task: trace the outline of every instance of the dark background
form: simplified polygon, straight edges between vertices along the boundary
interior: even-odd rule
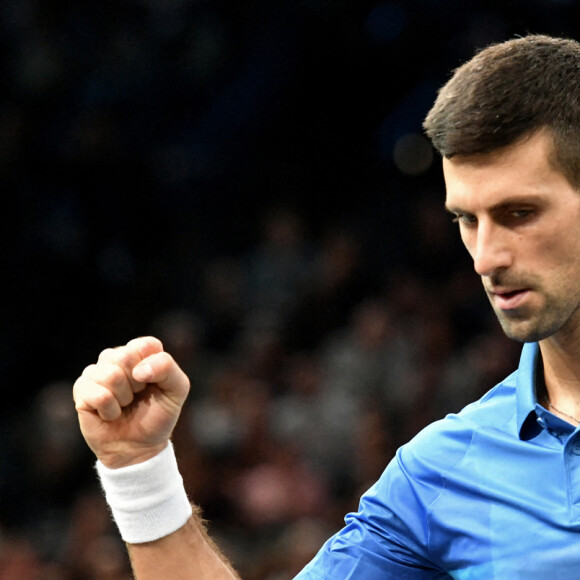
[[[38,444],[31,433],[39,398],[48,384],[71,382],[102,348],[157,331],[166,312],[188,313],[199,323],[199,348],[207,358],[227,357],[243,343],[255,309],[251,277],[242,275],[240,310],[228,319],[215,318],[207,278],[212,266],[231,263],[244,273],[266,238],[265,228],[272,216],[293,216],[306,254],[315,255],[334,232],[352,236],[358,247],[358,285],[333,316],[318,326],[303,323],[318,307],[287,309],[277,327],[285,353],[313,352],[336,330],[347,327],[354,308],[364,297],[381,296],[404,302],[412,291],[408,277],[421,286],[433,308],[421,310],[426,317],[438,315],[437,302],[450,288],[445,281],[454,280],[453,296],[468,299],[445,313],[450,318],[455,351],[493,323],[468,259],[442,209],[444,193],[439,160],[421,134],[421,122],[449,72],[487,44],[532,32],[579,37],[580,4],[572,1],[518,0],[290,1],[120,0],[116,2],[7,0],[0,4],[0,270],[3,274],[0,307],[1,446],[3,519],[6,530],[34,529],[34,519],[54,504],[51,493],[59,491],[60,522],[70,519],[70,499],[91,475],[89,454],[83,455],[72,486],[57,481],[38,504],[22,513],[19,507],[40,489],[34,478],[44,478],[24,455]],[[45,545],[35,550],[46,560],[59,559]]]
[[[2,186],[1,270],[4,274],[1,306],[0,364],[6,412],[28,400],[29,395],[49,379],[76,375],[105,345],[118,344],[147,331],[156,312],[174,305],[197,306],[198,272],[204,260],[217,254],[241,255],[259,237],[260,220],[272,206],[287,204],[299,209],[313,238],[331,224],[346,223],[364,234],[365,247],[377,276],[406,262],[414,233],[409,216],[417,199],[428,194],[442,201],[443,195],[438,161],[418,177],[405,175],[393,164],[393,145],[406,133],[421,133],[421,122],[439,86],[456,66],[485,44],[532,31],[575,36],[579,3],[547,1],[424,1],[388,2],[340,1],[175,2],[120,1],[116,3],[7,1],[0,8],[0,178]]]

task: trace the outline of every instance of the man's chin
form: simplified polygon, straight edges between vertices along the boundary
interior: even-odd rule
[[[511,320],[498,316],[499,321],[502,328],[507,337],[513,340],[523,343],[534,342],[538,342],[547,338],[555,332],[553,328],[542,328],[537,325],[532,324],[530,320]]]

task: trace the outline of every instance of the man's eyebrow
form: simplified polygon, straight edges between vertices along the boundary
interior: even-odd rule
[[[453,214],[462,213],[469,213],[458,207],[445,204],[444,208],[446,212]]]
[[[527,195],[511,196],[503,199],[497,203],[485,209],[487,211],[491,213],[507,208],[514,205],[539,205],[545,201],[541,195],[533,194],[529,194]],[[470,214],[470,212],[458,206],[449,205],[446,202],[444,207],[446,211],[453,214],[460,213]]]

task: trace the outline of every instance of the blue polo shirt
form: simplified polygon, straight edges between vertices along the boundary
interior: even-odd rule
[[[534,386],[538,344],[525,344],[518,370],[492,389],[480,400],[428,427],[400,449],[376,484],[362,496],[358,512],[347,515],[345,527],[325,543],[314,559],[296,578],[301,580],[476,579],[518,580],[523,579],[580,580],[580,431],[549,412],[537,403]]]

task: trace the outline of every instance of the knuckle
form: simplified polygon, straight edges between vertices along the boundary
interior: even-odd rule
[[[98,357],[98,361],[104,361],[109,360],[114,356],[115,350],[116,349],[111,348],[107,348],[103,350],[102,350],[99,355]]]
[[[152,336],[141,336],[127,343],[127,347],[136,349],[140,353],[144,351],[158,351],[163,350],[163,345],[161,341],[157,338]]]
[[[93,403],[97,409],[105,409],[109,408],[115,404],[115,400],[114,396],[112,392],[104,389],[94,394]]]
[[[128,380],[123,369],[116,364],[107,363],[100,366],[98,370],[98,379],[100,383],[106,386],[119,386]]]
[[[152,336],[145,336],[140,338],[149,344],[157,347],[162,349],[163,348],[163,344],[161,340],[156,337]]]
[[[74,383],[72,389],[72,394],[75,405],[77,408],[82,398],[82,394],[83,386],[85,382],[84,377],[81,375]]]
[[[99,412],[108,410],[116,406],[114,394],[109,390],[88,377],[80,377],[75,383],[73,387],[73,395],[76,411],[91,409]]]
[[[166,368],[170,366],[174,363],[172,356],[168,353],[164,351],[162,351],[154,355],[154,359],[158,365],[162,366],[162,367]]]
[[[92,402],[93,407],[104,420],[113,420],[117,418],[121,411],[121,406],[111,391],[103,390],[103,391],[95,395]]]
[[[99,362],[107,362],[121,366],[131,366],[134,362],[134,354],[130,350],[123,346],[123,347],[110,348],[103,351],[99,357]]]
[[[126,348],[118,348],[115,353],[115,362],[120,366],[129,368],[133,366],[136,362],[135,358],[135,354],[130,351]]]
[[[83,371],[81,375],[83,377],[90,377],[94,375],[97,365],[95,364],[91,364],[87,366],[86,366]]]
[[[156,374],[164,378],[168,376],[175,368],[177,366],[172,356],[165,352],[160,352],[151,356],[148,360],[153,368]]]

